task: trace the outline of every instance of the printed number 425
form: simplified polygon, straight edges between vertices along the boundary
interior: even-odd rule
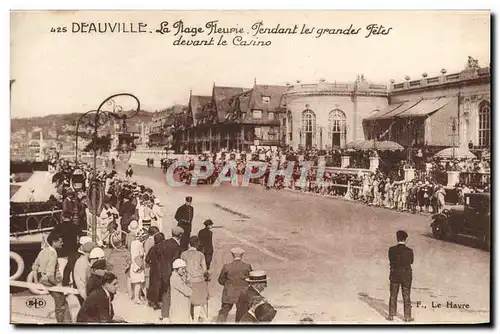
[[[52,27],[50,31],[50,32],[55,33],[66,33],[67,31],[67,27]]]

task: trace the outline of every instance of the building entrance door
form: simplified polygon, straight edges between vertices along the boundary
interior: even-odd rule
[[[306,139],[305,137],[306,141],[305,144],[306,148],[312,148],[313,144],[313,138],[312,133],[306,133]]]
[[[332,147],[340,147],[341,145],[341,138],[340,133],[332,133]]]

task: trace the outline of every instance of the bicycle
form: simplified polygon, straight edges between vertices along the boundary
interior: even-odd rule
[[[120,226],[114,219],[112,222],[110,222],[103,232],[102,236],[96,235],[96,243],[99,245],[110,246],[115,249],[119,249],[125,246],[124,242],[121,240],[126,240],[127,232],[123,231]],[[83,230],[82,232],[90,236],[92,235],[92,230]]]

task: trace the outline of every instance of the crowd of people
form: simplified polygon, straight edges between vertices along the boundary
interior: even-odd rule
[[[205,220],[203,229],[191,237],[194,210],[191,197],[186,197],[185,203],[178,208],[174,217],[178,224],[171,231],[169,239],[161,230],[163,214],[162,204],[151,188],[140,184],[133,179],[133,168],[129,165],[123,178],[116,172],[114,162],[112,170],[95,171],[85,162],[75,163],[63,160],[50,162],[50,168],[57,191],[49,200],[62,208],[61,221],[46,238],[46,247],[42,249],[33,266],[34,280],[48,287],[63,286],[75,288],[81,306],[76,322],[121,322],[125,320],[114,317],[112,299],[117,290],[118,278],[105,257],[105,248],[112,240],[105,240],[106,231],[115,230],[121,231],[121,245],[128,255],[126,271],[127,293],[134,303],[160,311],[160,319],[174,323],[207,322],[211,265],[214,252],[212,233],[213,221]],[[301,164],[295,163],[291,177],[279,174],[273,183],[269,182],[271,163],[278,162],[278,169],[287,169],[289,163],[305,160],[318,163],[318,150],[286,151],[259,150],[245,158],[238,152],[224,151],[214,154],[206,153],[189,159],[189,166],[177,167],[176,173],[182,182],[191,183],[196,160],[211,161],[216,171],[201,183],[213,183],[222,172],[227,160],[235,160],[237,174],[241,176],[246,171],[247,159],[269,163],[263,176],[250,181],[264,186],[269,190],[289,189],[326,196],[336,196],[370,205],[415,213],[419,211],[437,213],[443,211],[447,192],[436,176],[436,172],[456,170],[481,173],[489,167],[484,162],[458,161],[427,161],[414,180],[404,181],[404,169],[413,166],[404,160],[394,164],[389,174],[380,169],[375,172],[360,171],[352,173],[326,171],[318,182],[317,168],[310,168],[305,179],[301,180]],[[264,271],[256,271],[242,260],[244,252],[240,247],[231,250],[233,261],[223,266],[216,281],[224,287],[217,322],[224,323],[232,307],[236,305],[236,322],[270,322],[277,312],[260,293],[267,285],[267,277]],[[55,302],[55,315],[59,323],[71,322],[66,294],[55,290],[49,291]],[[489,187],[470,187],[464,183],[455,186],[458,204],[462,202],[464,194],[472,192],[489,192]],[[96,184],[90,180],[97,180],[99,205],[95,208],[89,200]],[[97,223],[95,240],[87,236],[95,214]],[[165,170],[175,161],[162,158],[159,165]],[[154,160],[147,158],[147,167],[154,167]],[[334,151],[326,159],[333,159]]]
[[[208,310],[210,270],[214,249],[211,229],[214,223],[208,219],[197,235],[191,236],[191,229],[194,213],[191,196],[186,198],[186,203],[178,208],[175,217],[178,223],[171,231],[171,237],[167,238],[161,231],[163,212],[160,201],[150,189],[132,180],[133,173],[126,172],[125,178],[120,178],[116,171],[95,171],[85,162],[74,163],[63,160],[51,161],[51,170],[58,193],[50,199],[62,208],[61,222],[50,232],[32,268],[34,281],[48,287],[55,302],[55,315],[58,323],[72,323],[67,298],[68,293],[53,287],[70,287],[79,291],[76,295],[81,307],[76,318],[76,322],[91,323],[103,323],[124,322],[122,318],[115,317],[112,302],[118,288],[118,274],[106,258],[105,248],[108,243],[99,237],[103,230],[116,229],[124,231],[123,250],[127,252],[125,276],[128,296],[134,303],[160,311],[160,320],[176,323],[209,322]],[[222,306],[217,322],[225,322],[229,311],[228,304],[237,306],[237,322],[267,322],[273,319],[276,311],[257,291],[262,291],[267,281],[265,273],[251,270],[251,266],[242,262],[243,250],[238,248],[232,250],[234,261],[224,266],[217,280],[224,287]],[[91,181],[94,172],[99,185],[99,192],[103,205],[95,210],[88,201],[93,185]],[[93,242],[86,229],[91,226],[93,213],[97,215],[97,236]]]
[[[405,160],[393,162],[390,172],[384,172],[384,169],[378,169],[374,172],[358,170],[357,172],[349,173],[338,171],[325,171],[318,181],[317,168],[309,168],[305,182],[300,182],[302,169],[298,162],[302,160],[313,159],[313,165],[318,156],[318,150],[312,150],[295,152],[291,150],[284,153],[279,151],[259,150],[250,155],[243,156],[237,152],[223,151],[216,154],[207,152],[196,157],[191,156],[188,161],[190,165],[177,167],[176,174],[180,175],[180,180],[187,184],[191,184],[197,160],[212,162],[215,171],[205,179],[201,179],[197,182],[211,184],[216,181],[223,169],[227,160],[233,160],[236,166],[236,171],[239,177],[246,172],[247,158],[251,157],[252,161],[260,161],[267,162],[268,166],[266,172],[259,178],[250,180],[250,182],[261,184],[268,189],[282,189],[286,188],[298,191],[314,193],[326,196],[335,196],[350,200],[356,200],[370,205],[384,207],[401,211],[438,213],[442,211],[446,201],[455,204],[462,204],[465,193],[484,192],[490,192],[489,180],[473,185],[463,180],[455,185],[453,189],[445,189],[446,179],[446,171],[455,166],[459,166],[475,172],[484,170],[486,163],[470,161],[466,159],[451,161],[435,159],[421,165],[422,160],[416,160],[420,169],[415,171],[415,179],[405,182],[405,168],[415,167],[415,163],[410,163]],[[295,162],[293,172],[289,178],[284,175],[277,175],[273,182],[268,182],[273,161],[278,161],[278,169],[286,170],[289,163]],[[174,162],[161,159],[167,166]],[[226,169],[226,176],[230,176],[230,171]],[[259,167],[254,167],[253,174],[257,171]],[[205,172],[203,165],[200,172]]]

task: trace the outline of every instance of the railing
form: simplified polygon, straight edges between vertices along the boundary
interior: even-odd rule
[[[63,210],[55,210],[51,211],[43,211],[39,212],[27,213],[14,214],[10,216],[10,237],[16,237],[40,233],[44,233],[51,230],[55,225],[59,223],[59,217],[62,211]]]

